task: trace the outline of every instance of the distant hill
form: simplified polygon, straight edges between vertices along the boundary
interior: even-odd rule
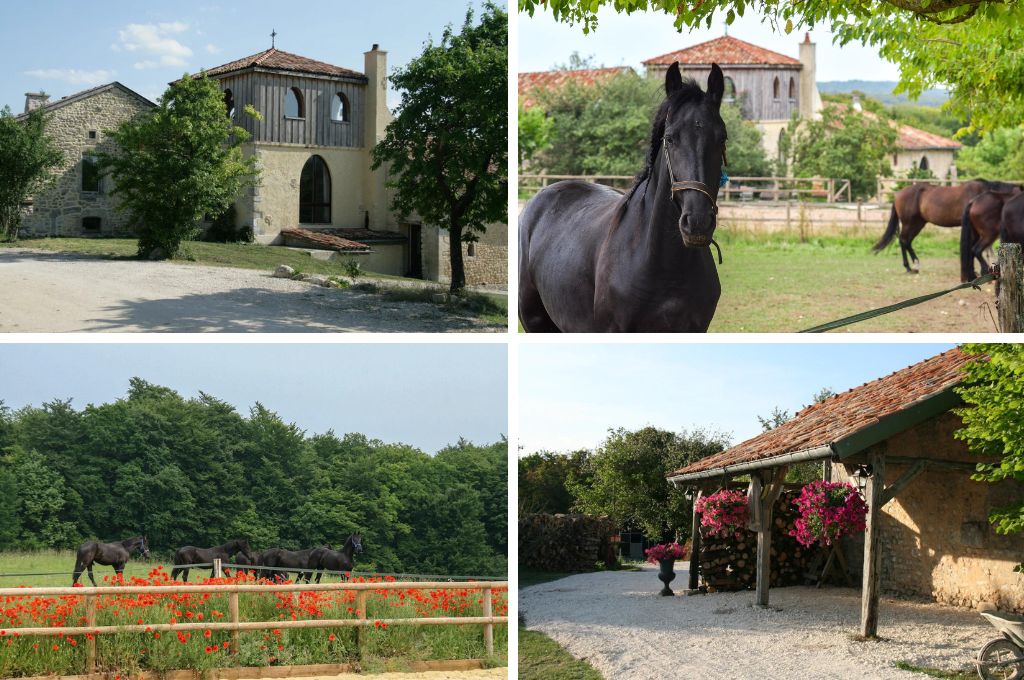
[[[861,92],[887,105],[900,104],[906,104],[935,107],[940,106],[948,100],[948,93],[942,89],[932,89],[924,91],[917,101],[912,101],[904,94],[897,96],[892,93],[898,83],[894,81],[882,81],[848,80],[846,81],[821,81],[817,83],[819,90],[822,94],[844,93],[851,93],[856,90]]]

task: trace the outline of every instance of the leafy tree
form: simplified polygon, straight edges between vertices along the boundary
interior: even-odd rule
[[[972,452],[987,459],[996,459],[995,463],[979,463],[972,479],[994,483],[1004,482],[1015,483],[1016,487],[1003,494],[1006,504],[995,509],[989,518],[998,533],[1005,534],[1024,531],[1024,500],[1019,491],[1024,482],[1024,382],[1024,344],[966,344],[963,349],[976,357],[966,365],[966,376],[957,391],[968,407],[954,410],[963,420],[964,427],[956,432],[956,437],[967,442]]]
[[[44,457],[37,452],[14,447],[12,453],[12,464],[17,492],[17,513],[20,530],[19,542],[21,547],[36,548],[71,548],[79,537],[73,524],[60,521],[59,516],[64,503],[65,486],[60,476],[46,465]]]
[[[895,149],[896,130],[885,121],[865,115],[851,109],[828,107],[822,110],[822,120],[801,121],[793,120],[789,127],[791,145],[787,150],[794,175],[801,177],[829,177],[850,179],[853,198],[866,198],[874,195],[877,189],[877,177],[891,175],[889,156]]]
[[[721,106],[720,112],[726,127],[728,140],[727,145],[728,170],[729,175],[739,177],[762,177],[771,175],[772,168],[763,146],[761,130],[753,123],[744,119],[739,105],[726,103]]]
[[[40,192],[55,179],[54,171],[63,163],[64,158],[45,131],[48,119],[42,108],[38,108],[30,112],[23,121],[19,121],[12,115],[9,107],[4,107],[0,112],[0,239],[11,241],[16,239],[21,216],[22,204],[31,196]]]
[[[139,239],[138,252],[140,257],[163,258],[176,256],[182,241],[198,236],[201,221],[206,215],[217,216],[226,211],[243,189],[255,184],[258,170],[255,157],[243,158],[241,146],[250,138],[246,130],[235,125],[225,112],[223,95],[217,82],[203,75],[194,77],[187,74],[167,88],[158,106],[135,119],[124,122],[109,134],[119,147],[117,153],[99,153],[101,168],[112,175],[115,186],[111,193],[120,198],[119,209],[131,212]],[[260,117],[250,104],[244,109],[247,116]]]
[[[480,23],[474,26],[471,8],[459,34],[448,26],[438,44],[429,41],[422,54],[391,75],[391,84],[403,94],[395,119],[386,128],[385,138],[373,149],[373,167],[391,165],[389,185],[396,190],[392,207],[402,215],[417,213],[425,220],[450,232],[451,290],[456,292],[466,285],[461,243],[477,241],[489,222],[507,220],[507,69],[507,13],[491,2],[486,2]]]
[[[555,514],[572,512],[574,499],[566,485],[571,475],[583,486],[589,486],[590,482],[584,476],[584,471],[588,469],[590,452],[586,450],[579,450],[567,455],[550,452],[538,452],[518,459],[518,505],[520,513],[546,513]]]
[[[622,429],[612,430],[601,447],[590,457],[589,466],[592,476],[586,484],[572,474],[567,484],[580,510],[592,515],[608,515],[621,524],[642,529],[646,535],[667,538],[689,536],[692,502],[685,497],[683,490],[667,483],[666,475],[695,461],[723,450],[728,443],[726,436],[721,433],[702,430],[675,433],[650,427],[633,432]]]
[[[537,107],[525,109],[521,99],[518,106],[518,162],[521,169],[526,162],[531,161],[537,153],[545,148],[548,144],[552,122],[545,114],[543,110]]]
[[[958,153],[956,162],[959,176],[965,178],[1010,179],[1024,179],[1024,127],[1006,127],[993,130],[980,139],[976,145],[963,147]]]

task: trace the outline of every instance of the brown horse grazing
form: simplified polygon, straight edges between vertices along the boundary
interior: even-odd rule
[[[113,543],[100,543],[92,540],[84,543],[78,548],[73,576],[73,585],[77,584],[83,570],[87,570],[88,576],[93,585],[97,586],[92,569],[94,563],[107,566],[113,566],[116,574],[122,576],[125,565],[134,551],[139,550],[143,558],[149,558],[148,546],[144,536],[140,536]]]
[[[706,93],[693,81],[682,79],[677,62],[667,70],[665,84],[666,98],[655,115],[646,164],[630,191],[624,195],[611,188],[581,181],[560,181],[538,192],[523,210],[519,223],[519,307],[521,323],[528,332],[705,332],[711,322],[722,290],[710,247],[717,222],[717,199],[725,154],[726,130],[720,114],[725,79],[720,68],[713,63]]]
[[[896,192],[888,226],[882,237],[873,247],[873,252],[878,253],[888,245],[899,230],[899,239],[904,266],[907,272],[915,273],[920,264],[911,244],[927,223],[942,227],[961,227],[964,208],[968,202],[985,191],[1010,191],[1015,185],[1009,183],[976,179],[953,187],[937,186],[920,183],[909,186]],[[908,252],[914,264],[914,270],[908,260]]]
[[[1024,191],[1024,186],[1018,186],[1010,191],[986,191],[969,201],[963,210],[960,242],[961,282],[973,281],[977,276],[973,266],[976,259],[980,265],[982,274],[988,274],[990,268],[983,255],[984,251],[991,247],[1000,234],[1003,210],[1006,202]]]

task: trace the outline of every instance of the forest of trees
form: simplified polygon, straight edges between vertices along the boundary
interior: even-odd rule
[[[145,533],[155,554],[165,556],[181,545],[211,546],[244,536],[257,551],[277,546],[294,549],[330,542],[339,548],[351,532],[361,531],[365,550],[356,568],[383,571],[462,575],[505,575],[507,568],[507,441],[480,446],[462,440],[432,455],[408,445],[371,440],[360,434],[308,434],[258,403],[244,416],[229,404],[208,394],[187,400],[172,390],[134,377],[125,398],[76,410],[68,399],[12,410],[0,403],[0,550],[75,547],[87,538],[111,541]]]

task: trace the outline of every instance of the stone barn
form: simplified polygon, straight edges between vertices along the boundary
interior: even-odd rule
[[[109,178],[100,176],[96,152],[113,152],[114,145],[105,132],[155,106],[155,104],[117,81],[51,101],[45,93],[27,93],[24,113],[17,117],[22,121],[33,109],[41,109],[50,117],[45,131],[64,155],[64,162],[56,171],[56,181],[26,204],[19,231],[22,236],[92,236],[124,234],[129,230],[129,215],[115,211],[116,201],[110,196],[111,184]]]
[[[848,540],[843,547],[854,575],[862,579],[862,635],[876,634],[879,591],[925,598],[952,605],[975,607],[985,604],[1007,611],[1024,612],[1024,575],[1014,570],[1024,559],[1024,534],[997,535],[987,519],[994,509],[1024,498],[1024,485],[1010,481],[994,484],[970,479],[979,459],[954,434],[963,424],[953,409],[963,405],[955,390],[970,357],[960,349],[954,349],[808,407],[785,424],[670,474],[669,482],[707,493],[735,478],[749,474],[751,506],[771,526],[771,507],[780,492],[788,465],[819,460],[832,480],[848,481],[856,474],[866,478],[863,493],[869,507],[865,535]],[[763,575],[770,570],[770,530],[758,531],[758,604],[768,605],[768,584]],[[691,579],[697,574],[698,540],[691,563]]]

